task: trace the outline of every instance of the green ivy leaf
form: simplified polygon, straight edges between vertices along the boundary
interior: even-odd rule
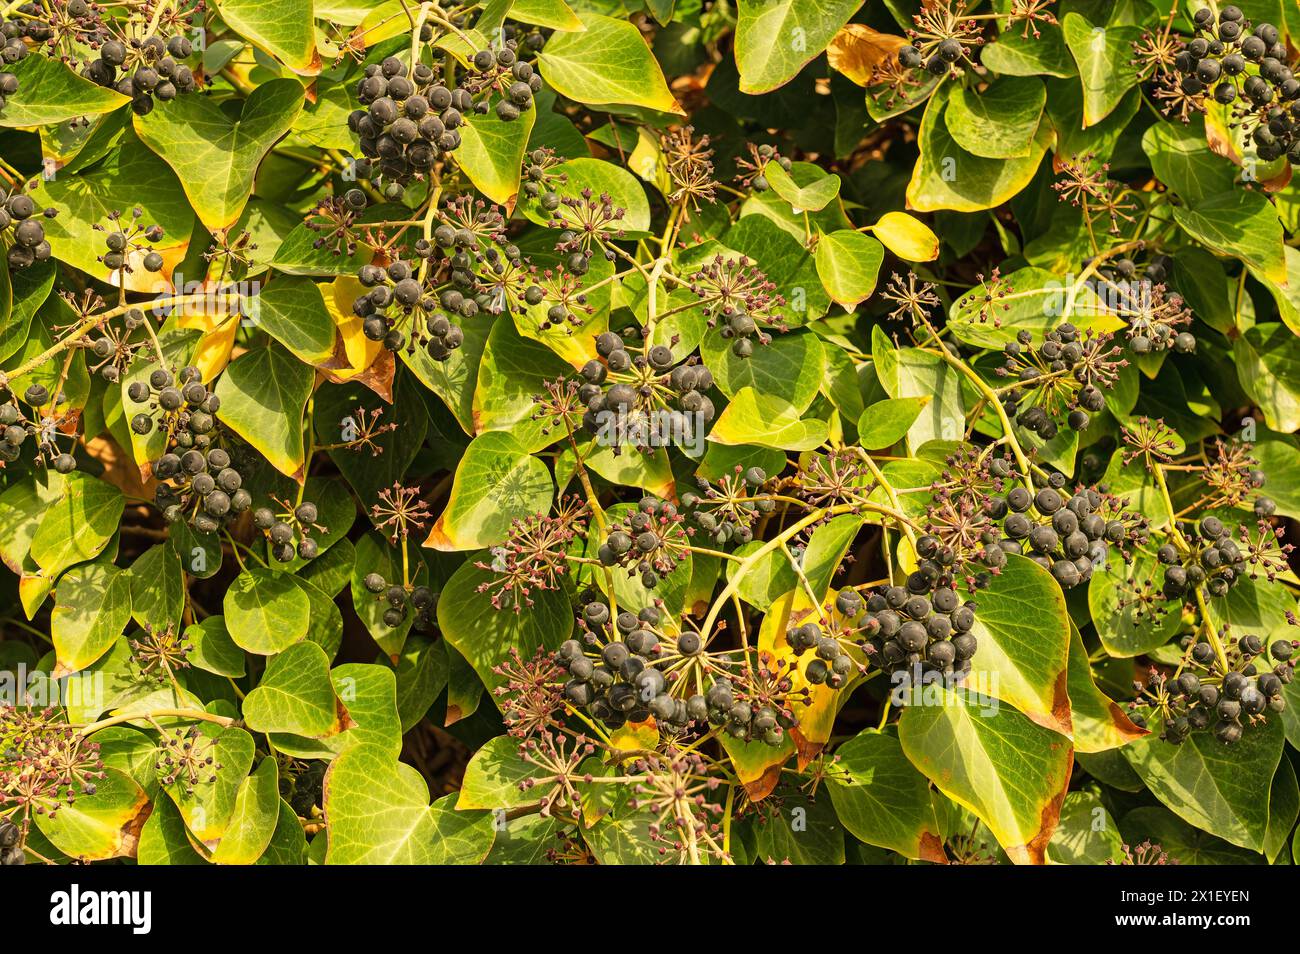
[[[1173,206],[1174,218],[1189,235],[1213,251],[1238,258],[1280,287],[1287,284],[1287,270],[1283,243],[1284,233],[1275,208],[1261,192],[1239,189],[1203,197],[1193,205]]]
[[[167,162],[176,173],[198,217],[210,231],[228,227],[239,218],[251,194],[258,167],[273,145],[291,129],[303,105],[303,88],[296,79],[269,80],[252,91],[237,118],[209,96],[181,96],[164,108],[135,118],[135,128],[142,141]]]
[[[827,788],[839,818],[847,830],[861,841],[896,851],[908,858],[942,863],[946,860],[939,827],[930,795],[929,781],[908,760],[897,738],[893,735],[865,729],[836,750],[836,769],[827,782]]]
[[[948,100],[947,86],[940,86],[926,108],[919,133],[920,157],[907,188],[907,198],[912,210],[923,212],[947,209],[962,212],[973,212],[997,207],[1025,188],[1033,178],[1052,139],[1051,123],[1040,120],[1026,156],[1009,159],[990,159],[967,152],[954,141],[943,120]]]
[[[1268,788],[1282,754],[1283,734],[1279,718],[1270,718],[1265,725],[1248,727],[1239,742],[1227,747],[1218,741],[1211,732],[1196,732],[1182,745],[1171,744],[1151,735],[1121,750],[1153,794],[1172,811],[1192,825],[1251,851],[1262,851],[1269,818]]]
[[[1058,821],[1068,786],[1073,760],[1069,740],[1034,723],[1008,706],[983,707],[967,692],[936,686],[925,687],[937,696],[931,703],[907,706],[898,725],[903,752],[947,797],[979,816],[1014,862],[1044,864],[1047,846]]]
[[[1133,26],[1095,26],[1080,13],[1065,14],[1062,24],[1064,39],[1078,67],[1084,98],[1084,127],[1089,127],[1102,121],[1118,104],[1125,94],[1137,81],[1137,72],[1133,62],[1133,44],[1142,37],[1142,30]]]
[[[477,567],[471,558],[458,568],[444,586],[437,608],[438,626],[448,643],[465,657],[484,684],[490,688],[500,685],[504,679],[492,669],[508,657],[510,649],[515,648],[525,660],[541,647],[556,648],[573,631],[574,621],[568,597],[563,590],[545,590],[535,587],[529,595],[533,601],[533,606],[521,606],[520,613],[508,608],[496,609],[492,603],[494,573]]]
[[[862,0],[738,0],[735,45],[735,56],[740,75],[740,92],[753,94],[769,92],[792,80],[806,64],[823,52],[832,39],[862,5]]]
[[[1046,90],[1041,80],[1034,77],[1004,77],[996,80],[980,93],[968,88],[958,88],[950,95],[945,115],[946,128],[956,143],[972,155],[997,159],[1021,158],[1030,153],[1046,100]]]
[[[230,820],[211,859],[214,864],[233,865],[248,865],[253,863],[263,854],[274,835],[280,813],[279,778],[276,758],[270,757],[263,759],[257,769],[240,784]]]
[[[57,583],[55,593],[56,605],[51,615],[51,634],[57,657],[56,676],[81,670],[92,664],[107,652],[122,633],[131,616],[130,578],[126,573],[109,563],[89,563],[68,570]]]
[[[305,637],[308,628],[310,603],[306,594],[296,585],[292,576],[253,566],[240,574],[226,592],[223,608],[227,628],[234,642],[244,650],[261,655],[271,655],[282,652]]]
[[[512,121],[502,121],[494,110],[484,115],[471,115],[461,130],[462,142],[455,154],[457,162],[476,188],[494,202],[513,210],[517,197],[524,156],[537,115],[535,106]]]
[[[115,91],[99,86],[74,72],[59,59],[40,54],[29,56],[14,64],[6,63],[4,69],[18,78],[19,90],[7,98],[5,105],[0,111],[0,127],[25,127],[57,124],[67,120],[110,112],[128,104],[131,100]]]
[[[548,512],[553,497],[553,482],[545,464],[531,456],[509,433],[487,432],[472,440],[457,469],[447,507],[432,528],[424,545],[443,550],[471,550],[502,543],[508,535],[513,520]]]
[[[245,724],[253,731],[266,733],[277,732],[317,738],[335,734],[342,729],[342,712],[330,679],[329,660],[324,651],[313,642],[304,641],[295,644],[271,659],[260,682],[246,697],[242,707]]]
[[[1235,360],[1238,378],[1243,388],[1257,403],[1270,429],[1289,433],[1300,428],[1300,342],[1286,325],[1279,323],[1255,325],[1233,342],[1232,354]]]
[[[234,642],[226,628],[224,616],[217,613],[185,628],[185,636],[192,648],[188,661],[194,666],[217,675],[232,678],[243,677],[246,668],[244,654]]]
[[[324,808],[329,838],[325,864],[334,865],[389,864],[433,864],[438,854],[439,815],[430,807],[428,788],[419,772],[376,746],[360,745],[340,755],[330,766],[325,781]]]
[[[316,49],[312,0],[218,0],[216,7],[222,19],[233,29],[263,51],[296,72],[306,74],[317,72],[320,66],[320,57]]]
[[[82,861],[95,861],[134,856],[141,828],[147,815],[149,801],[144,791],[128,776],[114,769],[105,768],[105,777],[97,781],[94,795],[78,794],[73,804],[61,804],[56,812],[34,814],[35,825],[64,854]]]
[[[231,363],[219,381],[215,391],[221,403],[221,420],[256,449],[280,472],[296,479],[303,477],[304,455],[302,420],[307,400],[311,393],[314,380],[312,369],[298,361],[278,345],[273,344],[246,352]]]
[[[60,496],[45,511],[30,543],[30,556],[40,568],[44,577],[52,580],[70,566],[93,559],[101,553],[116,533],[125,505],[121,491],[108,483],[80,472],[73,472],[65,477]]]
[[[851,310],[869,297],[875,288],[884,250],[879,241],[856,230],[840,230],[820,237],[815,254],[816,267],[823,286],[833,301]]]
[[[251,321],[307,364],[318,365],[333,355],[335,341],[335,326],[317,284],[305,278],[285,276],[267,284],[252,301],[256,304],[256,311]]]
[[[803,185],[797,184],[788,172],[777,162],[769,162],[765,167],[765,175],[773,191],[792,206],[792,210],[797,216],[807,212],[819,212],[839,195],[841,182],[838,175],[823,173],[810,183]]]
[[[922,397],[891,398],[876,402],[864,410],[857,423],[860,445],[868,449],[885,449],[904,439],[919,415],[930,401],[928,396]]]
[[[1068,679],[1070,621],[1063,593],[1049,572],[1028,558],[1012,554],[1000,574],[993,577],[988,587],[980,591],[975,625],[972,631],[979,644],[973,660],[972,684],[1013,706],[1037,723],[1068,736],[1072,727]]]
[[[736,393],[716,421],[708,436],[708,440],[731,446],[753,444],[787,450],[804,451],[819,447],[829,435],[825,421],[801,418],[799,410],[780,398],[762,393],[746,386]]]
[[[538,59],[541,75],[547,84],[569,99],[592,105],[617,105],[638,106],[662,112],[684,114],[669,89],[657,61],[637,28],[631,22],[597,14],[587,14],[582,17],[584,31],[562,33],[551,38]]]

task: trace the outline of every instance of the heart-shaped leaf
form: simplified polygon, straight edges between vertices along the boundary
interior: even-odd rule
[[[141,139],[176,172],[197,215],[209,230],[223,229],[238,220],[251,194],[257,170],[266,154],[292,127],[303,105],[303,88],[295,79],[272,80],[255,88],[236,116],[231,102],[221,103],[207,96],[180,96],[165,108],[135,118],[135,127]],[[259,7],[274,8],[278,5],[258,3]]]

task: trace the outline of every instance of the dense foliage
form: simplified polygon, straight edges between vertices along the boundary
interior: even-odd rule
[[[20,0],[0,5],[0,559],[0,862],[136,861],[143,864],[562,863],[1282,863],[1297,850],[1296,590],[1287,526],[1300,515],[1300,184],[1300,82],[1290,70],[1300,24],[1295,3],[1158,0],[483,0]]]

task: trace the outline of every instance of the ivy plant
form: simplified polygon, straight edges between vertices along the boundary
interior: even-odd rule
[[[1300,516],[1300,191],[1300,79],[1293,75],[1296,9],[1265,0],[1230,5],[1198,0],[646,0],[279,0],[15,0],[0,10],[0,862],[187,864],[1285,863],[1298,851],[1297,578],[1287,531]]]

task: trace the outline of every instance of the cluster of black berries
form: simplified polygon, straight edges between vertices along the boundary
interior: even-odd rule
[[[683,528],[683,517],[674,504],[648,495],[641,500],[636,510],[627,515],[623,521],[610,525],[608,536],[598,549],[598,558],[604,566],[626,566],[630,575],[639,574],[642,585],[648,589],[657,586],[661,578],[670,574],[688,553],[690,530]]]
[[[843,647],[839,639],[825,633],[816,622],[808,622],[788,630],[785,635],[786,641],[797,656],[801,656],[810,650],[815,651],[815,658],[810,661],[805,670],[805,677],[810,684],[817,685],[824,684],[833,689],[838,689],[845,685],[850,675],[858,666]],[[855,590],[847,589],[837,595],[837,608],[847,616],[856,616],[863,610],[863,602]]]
[[[471,60],[475,72],[468,77],[465,85],[474,92],[496,89],[503,95],[496,105],[496,113],[499,119],[510,122],[518,119],[522,113],[532,108],[534,94],[542,89],[542,80],[531,64],[517,57],[517,40],[506,40],[505,46],[497,50],[487,49],[478,51]],[[481,112],[488,107],[484,101],[477,105]]]
[[[12,462],[18,459],[23,445],[30,436],[37,442],[37,458],[61,474],[68,474],[76,468],[76,461],[72,454],[60,450],[56,441],[60,434],[55,416],[41,413],[41,409],[50,403],[51,396],[46,386],[34,384],[25,389],[24,400],[33,410],[33,414],[24,414],[16,402],[0,403],[0,462]],[[64,396],[60,394],[56,403],[60,403]]]
[[[462,329],[439,311],[439,300],[419,279],[419,266],[397,258],[385,268],[370,264],[361,267],[358,276],[360,283],[369,290],[354,300],[353,312],[363,319],[363,332],[367,338],[383,343],[388,350],[396,352],[405,348],[412,354],[418,345],[423,345],[434,360],[446,360],[454,350],[462,345],[464,337]],[[444,292],[442,298],[450,298],[450,292]],[[463,296],[456,292],[456,296],[463,301]]]
[[[0,22],[0,64],[13,65],[28,56],[29,49],[25,39],[31,39],[35,45],[47,41],[51,34],[44,10],[37,3],[26,3],[17,9],[18,16]],[[0,110],[5,107],[7,99],[18,92],[19,80],[15,74],[0,70]]]
[[[380,64],[367,65],[364,76],[357,84],[358,99],[365,108],[353,111],[348,118],[349,129],[359,136],[362,155],[378,163],[378,176],[385,181],[385,197],[399,199],[406,183],[427,173],[442,156],[459,148],[464,115],[474,109],[473,95],[467,88],[452,88],[436,79],[434,69],[420,62],[410,68],[395,56],[389,56]],[[369,176],[373,167],[362,171]]]
[[[1225,656],[1228,667],[1225,673],[1212,643],[1186,636],[1182,645],[1189,651],[1182,669],[1174,678],[1153,670],[1148,684],[1136,683],[1139,697],[1131,706],[1130,718],[1137,724],[1146,727],[1149,717],[1138,709],[1148,707],[1161,721],[1161,738],[1173,743],[1185,742],[1192,732],[1212,726],[1216,740],[1228,745],[1240,740],[1245,725],[1264,721],[1266,710],[1280,713],[1287,707],[1282,688],[1294,678],[1296,642],[1277,640],[1265,651],[1264,641],[1257,635],[1243,635],[1233,643],[1224,629],[1220,640],[1226,643]]]
[[[666,345],[654,345],[642,351],[627,347],[623,336],[611,331],[598,335],[595,344],[599,358],[588,361],[580,371],[583,381],[577,394],[587,409],[583,416],[583,428],[594,436],[606,436],[615,447],[615,453],[625,443],[640,448],[660,445],[668,438],[689,440],[698,421],[702,427],[714,419],[716,410],[705,392],[713,386],[713,376],[707,368],[691,361],[675,366],[671,348]]]
[[[8,237],[11,241],[7,254],[7,262],[11,269],[24,268],[38,261],[47,261],[51,256],[51,247],[46,238],[42,222],[36,216],[37,208],[31,197],[21,192],[14,191],[0,198],[0,237]],[[48,208],[43,211],[43,217],[53,218],[58,214],[55,208]]]
[[[781,331],[787,330],[787,324],[774,310],[785,306],[785,299],[775,292],[777,287],[748,257],[728,258],[718,255],[703,264],[698,272],[691,277],[691,290],[699,297],[710,328],[718,328],[720,336],[732,342],[732,353],[744,359],[752,355],[755,341],[762,345],[770,344],[772,336],[760,327],[760,322],[774,324]]]
[[[162,255],[149,246],[163,239],[164,231],[161,225],[141,226],[139,220],[143,214],[143,208],[135,207],[126,223],[122,213],[116,210],[107,214],[111,223],[108,227],[96,223],[91,227],[96,231],[105,233],[104,243],[107,250],[97,258],[110,272],[120,271],[128,274],[133,270],[130,260],[133,254],[141,254],[141,263],[146,271],[153,273],[160,271],[165,263]]]
[[[550,171],[561,162],[551,147],[539,147],[525,157],[521,172],[521,189],[527,197],[537,199],[544,210],[548,212],[554,212],[559,208],[560,198],[553,188],[553,184],[567,182],[567,174]]]
[[[192,44],[185,36],[178,34],[165,39],[157,34],[144,39],[132,38],[125,41],[116,38],[108,39],[99,46],[97,58],[90,60],[82,71],[85,76],[102,87],[111,88],[132,99],[132,108],[137,115],[146,115],[154,109],[155,100],[170,101],[180,94],[194,92],[198,86],[191,68],[180,61],[189,58],[193,53]]]
[[[166,453],[154,463],[153,473],[159,480],[155,500],[169,524],[185,520],[196,532],[214,533],[249,509],[252,503],[251,495],[242,486],[243,479],[227,450],[219,447],[208,447],[207,451],[192,447],[179,453],[174,450]]]
[[[1033,431],[1045,442],[1058,434],[1057,416],[1065,410],[1065,423],[1074,431],[1084,431],[1091,422],[1091,414],[1100,412],[1105,406],[1104,387],[1114,383],[1118,368],[1128,363],[1115,357],[1121,349],[1108,346],[1110,335],[1082,336],[1072,324],[1065,323],[1047,334],[1037,348],[1032,348],[1032,335],[1024,330],[1004,346],[1005,363],[998,370],[999,375],[1015,378],[1019,385],[1006,391],[1001,398],[1005,412],[1021,426]]]
[[[1200,521],[1195,533],[1186,534],[1184,538],[1189,548],[1185,553],[1171,543],[1166,543],[1157,550],[1157,560],[1166,567],[1161,592],[1167,600],[1181,600],[1191,590],[1203,585],[1212,596],[1219,597],[1225,595],[1232,586],[1246,575],[1248,560],[1232,537],[1230,529],[1217,517],[1207,516]]]
[[[977,639],[970,631],[975,623],[976,603],[961,598],[952,584],[952,579],[934,559],[941,547],[934,537],[922,537],[918,542],[918,552],[924,550],[921,563],[902,586],[888,586],[871,593],[864,604],[855,590],[842,591],[837,597],[837,609],[857,625],[866,641],[864,647],[870,663],[889,673],[903,672],[914,674],[918,670],[960,676],[969,671],[977,646]]]
[[[0,818],[0,866],[16,866],[25,864],[25,853],[20,843],[21,839],[21,831],[14,823],[7,818]]]
[[[388,605],[381,618],[386,626],[395,627],[400,625],[414,609],[412,628],[418,632],[425,633],[433,631],[436,627],[437,597],[428,586],[416,586],[410,589],[399,583],[389,583],[381,573],[373,572],[366,575],[363,580],[364,587],[378,599],[386,601]]]
[[[636,614],[624,610],[611,622],[609,605],[594,600],[583,605],[581,621],[591,643],[604,642],[597,655],[589,655],[578,639],[567,640],[558,650],[554,661],[571,676],[563,688],[564,699],[615,729],[628,721],[641,723],[652,715],[661,723],[681,730],[691,721],[684,701],[676,699],[670,694],[668,680],[652,664],[666,654],[657,631],[662,616],[655,607],[646,607]],[[678,650],[683,656],[698,653],[700,648],[698,634],[682,634],[688,644]]]
[[[776,503],[769,497],[753,496],[767,481],[767,474],[762,468],[755,466],[743,471],[738,464],[733,473],[723,476],[715,485],[697,474],[697,484],[701,493],[687,492],[682,494],[681,501],[687,521],[711,543],[722,546],[734,543],[740,546],[753,540],[753,524],[759,516],[773,511]]]
[[[1003,537],[989,541],[1005,553],[1025,555],[1047,569],[1064,589],[1087,583],[1096,567],[1105,565],[1113,548],[1125,559],[1132,544],[1145,538],[1145,522],[1122,519],[1122,506],[1107,494],[1105,487],[1079,489],[1074,495],[1063,492],[1065,477],[1053,473],[1047,485],[1032,495],[1023,487],[1014,487],[1005,494],[990,496],[985,503],[985,511],[993,520],[1002,522]]]
[[[709,723],[721,727],[732,737],[746,741],[761,741],[767,745],[776,746],[782,744],[786,732],[799,723],[790,702],[794,683],[787,673],[776,676],[775,689],[777,694],[763,699],[739,698],[741,688],[732,679],[720,678],[714,681],[704,695],[701,704],[699,695],[687,700],[688,713],[694,718],[703,710]]]
[[[312,528],[322,533],[326,529],[317,525],[318,509],[314,502],[304,501],[279,514],[268,507],[260,507],[253,512],[253,525],[266,536],[272,557],[279,562],[290,562],[296,557],[306,561],[312,559],[319,553],[319,544],[308,535]]]
[[[1181,76],[1179,86],[1182,93],[1190,97],[1210,93],[1216,102],[1225,105],[1237,103],[1238,115],[1257,123],[1252,134],[1259,158],[1268,162],[1287,154],[1293,161],[1300,161],[1300,144],[1295,136],[1300,127],[1300,83],[1287,65],[1289,58],[1286,45],[1278,28],[1266,22],[1252,27],[1239,8],[1229,5],[1219,11],[1217,22],[1211,9],[1202,7],[1193,17],[1196,35],[1174,59],[1174,68]],[[1248,73],[1248,64],[1255,64],[1258,72]]]
[[[324,776],[329,763],[323,760],[309,760],[304,765],[295,761],[294,765],[282,773],[280,780],[280,796],[286,800],[298,816],[311,819],[317,813],[313,811],[322,805]]]

